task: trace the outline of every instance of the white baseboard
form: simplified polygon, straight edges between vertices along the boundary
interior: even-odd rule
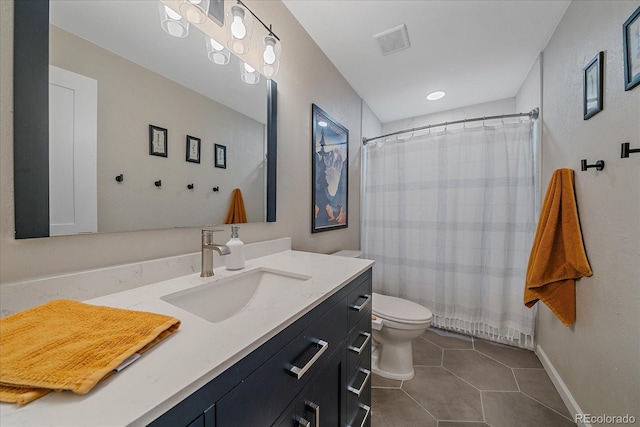
[[[542,365],[552,382],[573,418],[576,421],[576,414],[584,414],[568,388],[547,356],[542,347],[538,344],[535,351]],[[577,425],[581,427],[592,427],[590,423],[585,423],[578,420]]]

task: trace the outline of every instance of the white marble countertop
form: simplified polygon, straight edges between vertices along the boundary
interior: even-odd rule
[[[77,395],[70,392],[52,393],[22,407],[5,403],[0,404],[0,423],[1,427],[16,426],[142,426],[148,424],[217,376],[312,309],[372,265],[374,261],[293,251],[286,251],[247,261],[245,269],[233,272],[217,267],[213,278],[200,278],[197,273],[85,301],[94,304],[160,313],[177,317],[182,323],[177,332],[144,354],[133,364],[99,384],[85,396]],[[219,323],[211,323],[160,299],[165,295],[257,268],[267,268],[312,277],[308,281],[282,288],[269,295],[270,303],[257,305]]]

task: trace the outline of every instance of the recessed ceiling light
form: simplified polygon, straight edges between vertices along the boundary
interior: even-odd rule
[[[327,127],[328,123],[327,122],[320,120],[322,121],[318,121],[318,125],[321,127]]]
[[[443,91],[437,91],[430,93],[427,97],[428,100],[433,101],[438,100],[444,97],[445,96],[445,92]]]

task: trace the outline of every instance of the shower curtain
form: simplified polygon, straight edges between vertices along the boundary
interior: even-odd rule
[[[523,122],[469,127],[418,136],[404,142],[369,143],[364,150],[365,172],[363,194],[363,252],[365,257],[375,260],[373,282],[374,292],[405,298],[423,305],[433,311],[433,326],[527,348],[533,348],[535,312],[522,304],[526,268],[535,230],[535,173],[532,122]]]

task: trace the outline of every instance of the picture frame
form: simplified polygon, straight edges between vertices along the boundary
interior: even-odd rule
[[[201,145],[201,139],[188,135],[186,137],[186,162],[200,163]]]
[[[623,46],[624,68],[624,77],[625,91],[628,91],[640,84],[640,8],[639,6],[623,24]]]
[[[226,169],[227,163],[226,150],[226,146],[218,144],[215,144],[214,147],[215,163],[215,167],[217,168],[221,168]]]
[[[149,124],[149,154],[151,155],[163,157],[168,157],[168,133],[167,129],[157,126]]]
[[[583,68],[583,106],[584,120],[588,120],[603,109],[603,90],[604,56],[604,52],[601,51]]]
[[[348,156],[349,134],[348,129],[339,123],[327,113],[316,105],[312,103],[312,204],[311,208],[312,233],[334,230],[348,227],[348,190],[349,160]]]

